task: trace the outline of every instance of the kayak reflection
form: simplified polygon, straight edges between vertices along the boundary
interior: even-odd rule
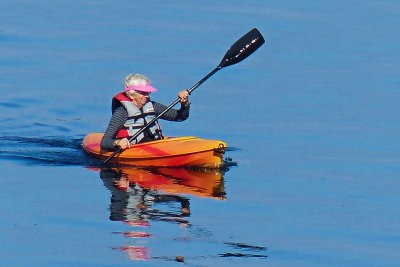
[[[192,195],[200,197],[210,197],[220,199],[224,199],[225,195],[223,187],[223,177],[221,171],[217,170],[210,170],[198,171],[186,169],[165,168],[149,169],[145,169],[129,167],[123,168],[108,168],[100,170],[100,176],[106,186],[112,193],[110,208],[110,220],[115,221],[123,221],[128,224],[133,225],[144,225],[148,224],[149,220],[164,220],[182,222],[182,217],[186,217],[190,215],[190,206],[189,199],[182,195]],[[162,203],[179,204],[180,210],[163,211],[155,208],[157,203]]]
[[[109,209],[111,221],[120,221],[130,226],[137,228],[150,226],[152,221],[163,221],[177,224],[181,227],[190,227],[189,219],[191,213],[190,208],[190,196],[212,198],[222,200],[226,199],[226,195],[224,191],[224,184],[223,171],[216,169],[201,169],[171,168],[158,168],[146,169],[131,167],[120,167],[114,168],[91,169],[100,171],[100,176],[105,186],[111,193],[111,201]],[[135,245],[126,245],[126,246],[114,248],[115,249],[124,251],[131,260],[146,260],[150,258],[147,255],[147,247],[143,247]],[[122,234],[127,238],[146,238],[152,235],[148,232],[140,230],[139,231],[114,232],[118,234]]]

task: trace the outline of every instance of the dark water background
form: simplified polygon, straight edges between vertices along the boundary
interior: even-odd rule
[[[400,194],[399,169],[400,157],[399,78],[400,46],[399,25],[400,5],[398,1],[127,1],[15,1],[0,1],[0,98],[1,240],[0,259],[3,266],[120,266],[136,264],[142,266],[333,266],[398,266],[400,262]],[[119,174],[86,167],[98,164],[81,152],[79,144],[86,133],[104,131],[110,117],[110,98],[122,88],[122,80],[129,72],[147,74],[159,90],[153,98],[168,105],[179,90],[190,87],[215,67],[231,44],[253,27],[258,27],[268,43],[244,62],[220,71],[193,93],[190,119],[180,124],[163,122],[164,131],[171,136],[193,135],[205,138],[225,140],[233,149],[226,154],[239,164],[220,176],[212,196],[199,186],[184,184],[179,175],[150,174],[180,186],[175,193],[151,190],[144,194],[139,187],[131,186],[131,196],[144,196],[147,209],[137,209],[134,202],[121,214],[113,214],[113,205],[123,204],[123,200],[136,201],[114,187],[112,182]],[[139,217],[141,224],[129,225],[123,222],[128,216]],[[190,216],[184,216],[180,209],[190,202]],[[176,262],[176,256],[184,256],[184,262]]]

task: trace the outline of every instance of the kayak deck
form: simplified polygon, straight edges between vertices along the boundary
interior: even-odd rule
[[[128,165],[141,166],[174,167],[191,166],[195,166],[211,168],[221,168],[223,160],[222,160],[227,144],[224,142],[216,140],[207,140],[192,136],[187,137],[177,137],[154,141],[145,143],[135,144],[113,157],[110,161]],[[114,152],[107,150],[101,149],[100,143],[104,133],[90,133],[84,139],[82,145],[85,151],[94,156],[101,159],[106,159]]]

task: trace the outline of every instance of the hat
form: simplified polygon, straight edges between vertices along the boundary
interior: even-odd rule
[[[144,84],[146,85],[133,85],[125,88],[125,92],[132,90],[144,92],[156,92],[157,90],[157,89],[153,87],[148,83]]]

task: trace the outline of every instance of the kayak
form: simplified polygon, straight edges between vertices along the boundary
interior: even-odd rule
[[[141,166],[164,167],[190,167],[221,168],[223,164],[223,156],[227,145],[224,141],[203,139],[189,135],[188,137],[169,137],[164,139],[150,142],[135,144],[114,156],[109,162],[113,162],[126,165]],[[109,157],[114,151],[101,149],[100,143],[104,133],[89,133],[83,140],[82,146],[86,152],[98,158],[103,160]]]

